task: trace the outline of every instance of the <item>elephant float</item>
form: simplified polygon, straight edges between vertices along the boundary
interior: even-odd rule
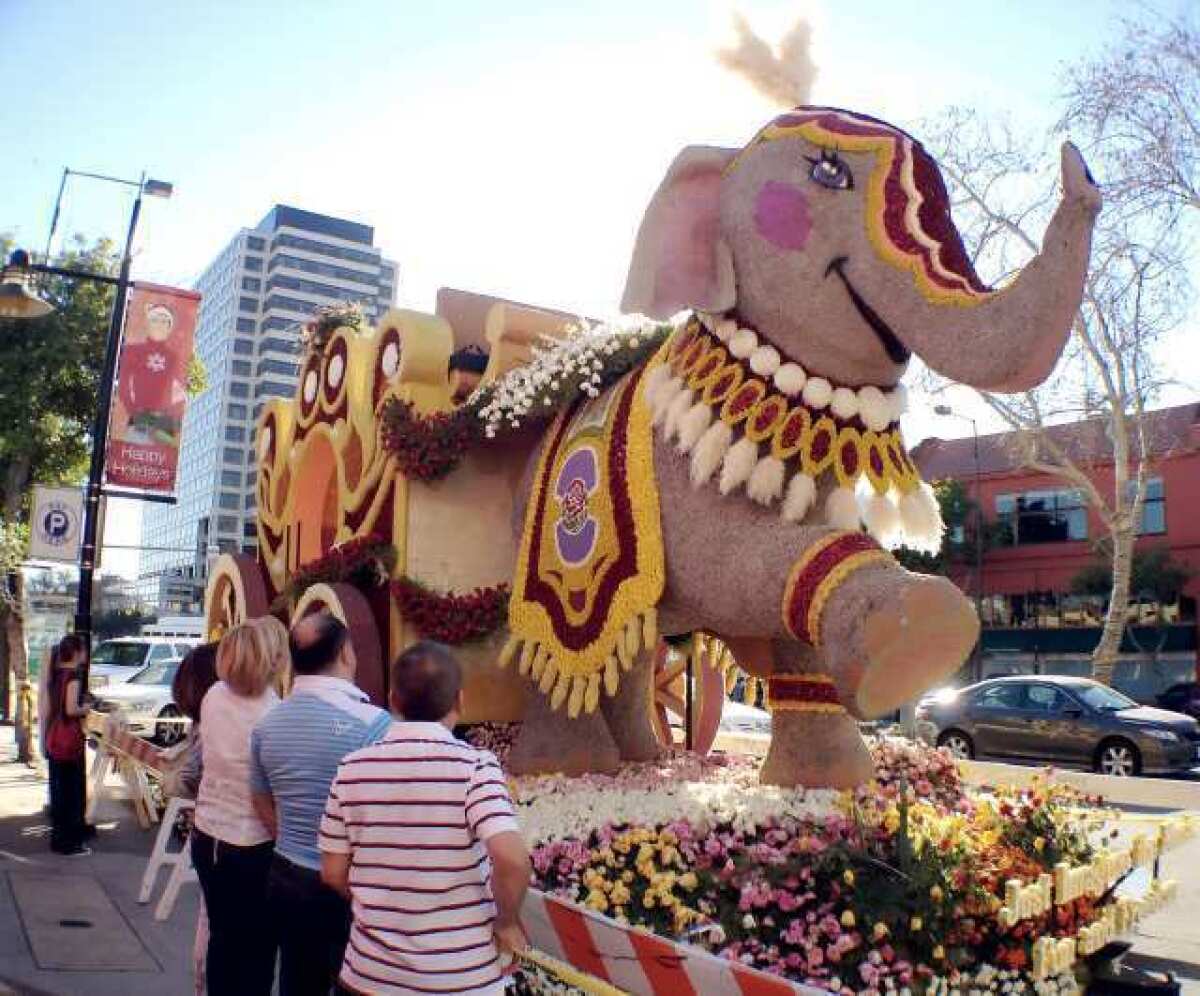
[[[448,318],[391,312],[375,331],[342,327],[306,357],[295,401],[269,404],[259,422],[259,574],[250,580],[244,563],[216,571],[208,593],[211,624],[260,610],[330,547],[371,532],[395,542],[393,576],[465,588],[509,583],[507,625],[463,652],[485,661],[468,684],[468,713],[476,719],[524,717],[509,764],[517,773],[608,771],[624,760],[652,759],[663,748],[653,729],[653,663],[659,641],[701,632],[725,645],[742,669],[766,683],[773,733],[761,778],[780,785],[851,786],[871,777],[870,759],[855,720],[891,712],[958,669],[978,637],[978,622],[968,601],[949,580],[907,572],[886,550],[887,544],[936,547],[943,531],[936,504],[903,447],[898,426],[906,395],[899,381],[914,353],[945,377],[988,391],[1022,392],[1047,378],[1063,348],[1080,302],[1100,195],[1075,147],[1062,148],[1062,195],[1038,255],[1005,287],[988,288],[975,273],[952,219],[938,165],[912,136],[873,117],[831,107],[800,106],[771,120],[743,149],[686,147],[670,166],[639,227],[622,308],[659,324],[608,336],[594,330],[572,338],[549,313],[484,331],[489,354],[478,387],[457,407],[448,378],[454,339]],[[343,580],[299,593],[293,613],[328,603],[376,631],[363,687],[381,695],[382,661],[422,634],[385,590],[357,595]]]

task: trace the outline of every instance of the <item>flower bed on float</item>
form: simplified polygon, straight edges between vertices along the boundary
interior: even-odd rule
[[[615,775],[525,777],[511,781],[523,831],[532,848],[537,887],[612,917],[807,985],[842,993],[985,991],[1054,993],[1077,991],[1073,966],[1174,891],[1170,883],[1157,882],[1144,902],[1114,896],[1114,886],[1134,866],[1152,864],[1165,832],[1127,847],[1113,844],[1100,801],[1042,779],[1026,789],[998,789],[986,795],[968,792],[946,752],[889,740],[873,746],[879,780],[853,793],[759,786],[756,761],[740,758],[712,761],[680,753],[663,762],[628,765]],[[502,726],[473,729],[470,738],[504,759],[512,732]]]

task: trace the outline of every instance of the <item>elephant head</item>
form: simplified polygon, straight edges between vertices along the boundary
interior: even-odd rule
[[[836,384],[889,386],[898,382],[913,352],[944,376],[980,389],[1011,392],[1029,389],[1048,377],[1064,345],[1081,299],[1093,227],[1102,200],[1078,151],[1068,142],[1062,149],[1062,199],[1046,231],[1042,250],[1006,287],[990,288],[978,278],[952,220],[945,185],[934,159],[907,133],[874,118],[838,109],[801,106],[774,119],[742,151],[692,146],[679,153],[649,206],[639,231],[622,308],[661,319],[684,309],[735,314],[779,349]]]

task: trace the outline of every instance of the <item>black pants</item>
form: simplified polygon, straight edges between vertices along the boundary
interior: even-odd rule
[[[243,848],[218,840],[195,828],[191,836],[192,857],[206,905],[210,934],[206,963],[208,996],[269,996],[273,985],[277,943],[275,930],[266,906],[267,878],[274,846],[272,841]]]
[[[297,865],[276,853],[271,867],[268,888],[268,906],[279,937],[280,955],[280,996],[328,996],[337,980],[350,932],[351,916],[348,902],[321,882],[319,872]]]
[[[85,780],[85,762],[82,757],[76,761],[61,761],[49,760],[49,780],[51,807],[51,849],[58,851],[69,851],[79,846],[84,838]]]

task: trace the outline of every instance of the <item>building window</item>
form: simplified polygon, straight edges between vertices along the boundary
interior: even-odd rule
[[[1084,540],[1088,538],[1087,509],[1081,494],[1074,490],[1048,490],[996,496],[997,520],[1004,528],[1004,540],[1010,544],[1019,545]]]
[[[250,362],[241,360],[233,360],[231,364],[231,373],[236,376],[250,377],[252,370],[252,366]]]
[[[263,331],[273,331],[295,329],[299,328],[299,323],[293,319],[277,317],[269,317],[263,323]]]
[[[261,340],[259,344],[259,354],[271,350],[293,355],[299,352],[299,343],[291,340],[282,339],[274,337],[268,337]]]
[[[229,487],[238,487],[240,484],[240,477],[239,473],[235,471],[223,470],[221,473],[221,485]]]
[[[263,381],[258,384],[255,389],[255,398],[266,397],[272,397],[286,399],[290,398],[294,392],[294,388],[288,385],[275,382]]]
[[[245,276],[242,280],[242,289],[248,291],[259,292],[262,288],[261,280],[253,277]]]
[[[267,290],[271,291],[277,288],[336,298],[349,297],[354,291],[318,282],[282,275],[274,275],[267,280]],[[374,289],[374,283],[364,276],[359,282],[367,284]]]
[[[274,271],[278,266],[282,266],[322,276],[331,277],[372,286],[376,284],[376,277],[372,274],[285,254],[279,253],[272,256],[268,267],[268,271]]]
[[[228,510],[237,510],[240,504],[238,495],[230,493],[222,492],[219,496],[219,507]]]
[[[244,428],[236,426],[227,426],[225,429],[225,440],[229,442],[245,442],[245,432]]]
[[[255,330],[255,323],[253,319],[239,317],[236,322],[236,328],[239,333],[253,333]]]
[[[247,256],[244,260],[244,268],[250,271],[257,272],[261,272],[263,268],[263,261],[261,257]]]
[[[240,398],[244,399],[249,397],[249,386],[247,383],[238,381],[231,381],[229,387],[229,392],[231,397]]]
[[[234,353],[238,355],[252,355],[254,350],[253,342],[247,339],[237,338],[234,341]]]
[[[239,300],[239,310],[253,313],[258,311],[258,304],[257,299],[249,297],[243,296]]]
[[[244,507],[248,510],[253,510],[256,506],[256,495],[252,493],[244,495]]]
[[[227,516],[223,515],[217,517],[217,533],[236,534],[238,527],[238,518],[235,516]]]
[[[367,264],[378,264],[380,259],[378,252],[370,253],[315,241],[288,234],[280,234],[273,240],[272,247],[273,251],[280,246],[299,249],[330,257],[339,258]]]
[[[243,537],[249,539],[256,539],[257,533],[256,523],[252,522],[246,522],[243,526]]]
[[[231,447],[223,447],[223,458],[224,462],[235,463],[241,463],[243,450]]]
[[[298,369],[297,365],[283,361],[270,358],[260,360],[257,370],[257,375],[261,376],[265,373],[293,377],[297,375]]]
[[[257,479],[257,470],[253,470],[245,473],[245,487],[254,487]]]
[[[230,403],[227,407],[227,414],[229,418],[240,420],[245,420],[247,413],[247,409],[244,404],[234,403]]]
[[[1138,535],[1146,535],[1163,534],[1167,532],[1166,520],[1165,495],[1162,478],[1149,478],[1146,482],[1146,488]]]
[[[261,251],[265,248],[265,241],[263,238],[252,236],[248,236],[247,241],[247,247],[252,250]]]

